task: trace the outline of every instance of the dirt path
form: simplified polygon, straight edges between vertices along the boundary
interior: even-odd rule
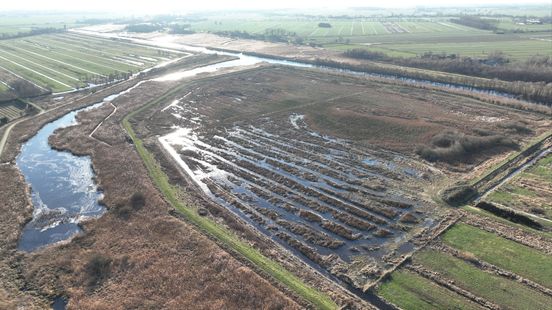
[[[101,127],[103,123],[109,119],[110,117],[116,113],[118,108],[111,102],[109,102],[112,107],[113,107],[113,111],[104,119],[95,127],[89,135],[89,137],[94,139],[100,142],[109,146],[111,146],[111,145],[94,137],[93,136],[96,131]]]

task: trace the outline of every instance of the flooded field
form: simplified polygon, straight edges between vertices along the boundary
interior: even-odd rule
[[[415,154],[415,149],[443,131],[495,130],[504,120],[494,120],[503,112],[489,108],[481,119],[472,117],[474,101],[448,95],[374,83],[352,78],[337,83],[333,77],[308,70],[266,67],[190,84],[145,119],[140,129],[150,133],[150,142],[159,142],[202,195],[233,212],[267,236],[284,246],[318,270],[334,276],[360,289],[376,280],[419,246],[422,236],[438,229],[446,211],[435,205],[431,198],[431,188],[450,172],[420,160]],[[512,114],[509,119],[520,117]]]
[[[199,128],[181,128],[159,139],[206,195],[244,217],[265,233],[280,239],[323,268],[341,262],[350,262],[355,255],[367,255],[378,261],[390,251],[384,244],[394,244],[401,252],[411,249],[406,243],[406,235],[415,226],[429,226],[434,222],[421,211],[419,201],[403,187],[422,178],[423,172],[417,170],[418,164],[398,155],[382,151],[375,151],[357,147],[349,141],[321,135],[309,129],[301,115],[291,113],[287,119],[262,118],[251,124],[204,132]],[[195,114],[189,105],[176,103],[170,108],[176,116],[200,122],[201,116]]]
[[[359,287],[379,277],[388,264],[413,250],[412,237],[423,230],[432,228],[437,222],[432,203],[426,201],[420,193],[438,173],[428,166],[410,157],[374,146],[367,146],[349,139],[323,134],[313,129],[298,108],[272,115],[246,118],[231,122],[216,117],[221,113],[231,118],[234,113],[219,111],[229,106],[251,109],[251,100],[246,93],[225,92],[226,103],[214,101],[200,89],[196,88],[179,96],[160,110],[150,124],[173,124],[168,133],[157,139],[205,196],[234,212],[269,237],[285,246],[320,271],[328,272]]]

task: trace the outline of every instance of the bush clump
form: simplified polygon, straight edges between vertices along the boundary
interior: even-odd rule
[[[473,157],[497,147],[515,148],[519,147],[513,140],[502,135],[495,134],[479,136],[468,135],[454,131],[447,131],[436,135],[431,140],[429,146],[425,146],[419,147],[416,151],[418,155],[427,160],[432,162],[439,161],[450,163],[458,163],[456,162],[466,163],[470,161]]]
[[[99,285],[106,279],[109,277],[111,264],[112,260],[110,258],[100,254],[95,254],[90,257],[88,262],[85,267],[85,273],[87,277],[87,283],[89,287],[95,287]]]
[[[539,230],[543,230],[542,224],[522,214],[516,212],[512,210],[504,209],[493,204],[488,202],[479,202],[476,207],[490,212],[497,216],[504,218],[512,222],[520,224]]]
[[[117,202],[113,208],[113,212],[119,217],[127,220],[133,211],[137,211],[144,207],[146,203],[146,199],[142,193],[135,193],[129,198],[128,202]]]
[[[523,123],[524,122],[506,122],[499,125],[500,127],[514,132],[520,134],[532,134],[533,130]]]
[[[442,199],[448,204],[452,206],[459,206],[467,203],[477,196],[478,194],[477,190],[471,186],[467,184],[457,184],[453,186],[444,190],[441,195]]]
[[[130,199],[130,203],[133,209],[135,210],[139,210],[145,206],[146,202],[145,196],[141,193],[139,193],[137,192],[132,195]]]

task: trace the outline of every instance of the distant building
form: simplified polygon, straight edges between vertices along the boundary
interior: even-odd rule
[[[538,19],[528,19],[527,21],[526,19],[526,24],[542,24],[542,21]]]

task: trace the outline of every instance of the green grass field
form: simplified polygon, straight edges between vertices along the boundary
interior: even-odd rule
[[[519,40],[505,41],[473,42],[466,44],[465,42],[451,43],[426,43],[392,44],[394,43],[376,45],[376,48],[390,55],[397,54],[412,56],[420,55],[426,52],[454,54],[458,54],[463,56],[482,57],[486,56],[496,51],[502,51],[512,59],[517,60],[521,60],[529,58],[534,55],[550,55],[552,43],[544,41],[520,38]]]
[[[522,284],[508,279],[485,272],[470,264],[446,254],[431,250],[423,250],[415,255],[413,260],[415,264],[422,264],[423,266],[439,273],[448,279],[453,280],[455,284],[506,309],[548,309],[552,302],[552,298],[537,291],[533,290]]]
[[[514,60],[523,60],[535,55],[551,55],[551,41],[547,38],[538,37],[552,32],[552,24],[538,25],[517,25],[512,18],[502,18],[498,26],[508,33],[498,34],[488,31],[468,27],[450,22],[449,18],[442,17],[428,18],[361,18],[357,19],[289,18],[258,18],[254,19],[215,17],[206,20],[190,23],[192,30],[202,32],[237,31],[246,31],[252,34],[261,34],[270,29],[283,29],[302,37],[308,42],[313,42],[335,50],[344,50],[352,48],[365,48],[370,50],[383,52],[391,56],[413,57],[430,51],[436,53],[458,54],[465,56],[483,57],[495,51],[501,51]],[[318,26],[318,22],[327,22],[331,24],[332,28],[322,28]],[[513,30],[531,31],[528,33],[514,33]]]
[[[442,237],[444,243],[457,249],[474,254],[477,258],[530,279],[547,287],[552,287],[552,257],[532,248],[526,246],[503,238],[469,225],[459,223],[446,232]]]
[[[169,97],[176,93],[184,85],[169,92],[162,97],[145,105],[126,116],[123,121],[123,126],[133,141],[139,154],[143,161],[154,183],[172,206],[181,213],[194,225],[217,240],[225,246],[241,255],[259,269],[268,274],[299,296],[303,298],[319,309],[337,309],[338,307],[331,299],[330,297],[309,286],[296,276],[277,263],[265,256],[250,245],[242,241],[232,232],[208,218],[200,216],[195,208],[183,204],[179,199],[182,194],[179,189],[171,185],[167,176],[162,170],[152,154],[144,147],[143,143],[136,135],[129,120],[135,115],[151,106],[159,104],[165,101]]]
[[[116,17],[115,15],[107,13],[100,13],[82,12],[78,13],[72,12],[40,12],[36,11],[22,12],[7,12],[0,12],[0,34],[16,34],[19,32],[28,32],[34,28],[55,28],[59,29],[85,26],[86,24],[81,22],[87,19],[103,19]]]
[[[5,68],[43,87],[52,89],[53,92],[60,92],[86,86],[88,82],[102,81],[107,77],[117,74],[135,73],[159,63],[179,56],[179,54],[139,45],[99,38],[68,33],[34,36],[0,41],[0,66]]]
[[[283,29],[308,39],[321,40],[325,38],[373,36],[395,34],[422,33],[439,33],[443,34],[464,33],[483,33],[483,31],[451,23],[447,20],[435,19],[418,19],[409,21],[394,19],[356,19],[358,20],[344,19],[312,20],[284,18],[282,19],[259,19],[255,20],[247,19],[237,19],[214,18],[203,21],[191,23],[192,30],[206,32],[231,31],[245,31],[258,34],[263,33],[268,29]],[[319,22],[327,22],[331,24],[331,28],[322,28],[318,26]]]
[[[377,294],[394,304],[405,310],[426,309],[482,309],[467,299],[424,278],[414,273],[404,270],[397,270],[392,274],[391,278],[382,284],[377,290]]]
[[[522,176],[529,177],[536,177],[540,178],[545,181],[552,183],[552,154],[548,154],[547,156],[539,160],[534,166],[530,168],[522,174]]]

